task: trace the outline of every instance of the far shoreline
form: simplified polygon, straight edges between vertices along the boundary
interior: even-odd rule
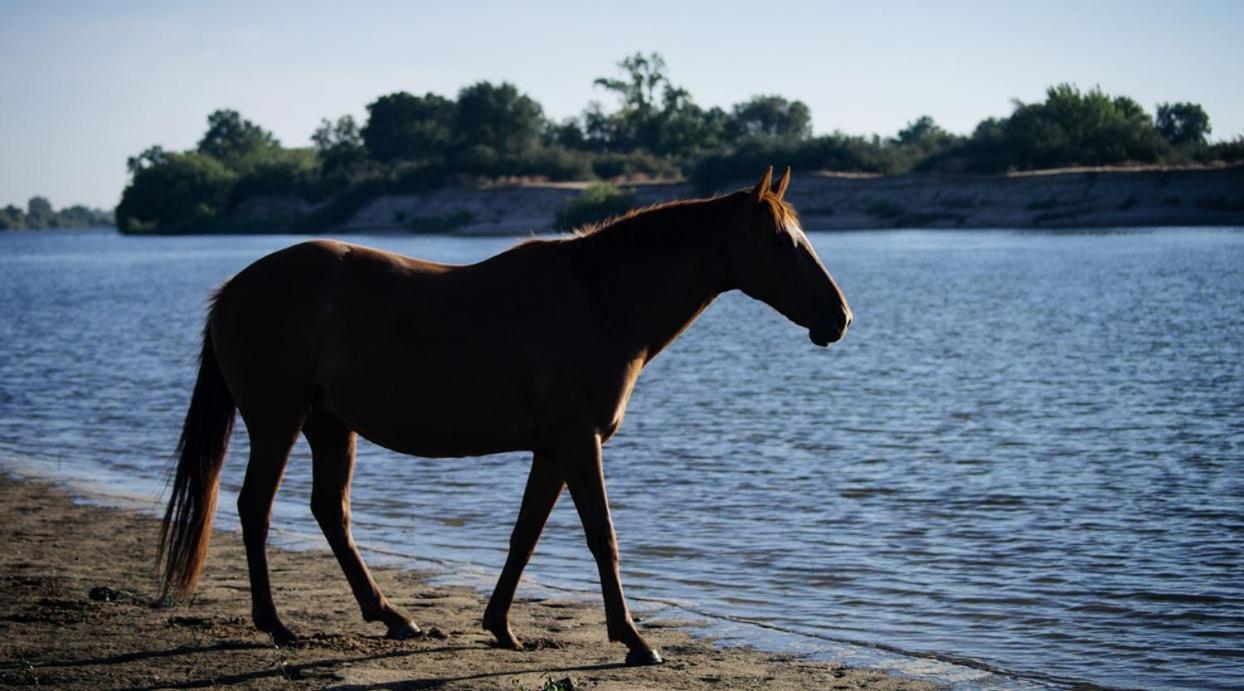
[[[952,176],[928,174],[889,176],[842,174],[827,172],[798,174],[787,196],[801,216],[805,230],[822,232],[884,230],[1006,230],[1043,231],[1244,226],[1244,166],[1198,167],[1077,168],[1035,171],[995,176]],[[368,235],[388,236],[517,237],[561,234],[552,225],[558,209],[590,183],[527,182],[473,187],[451,186],[416,194],[378,195],[364,201],[347,220],[308,231],[298,226],[298,221],[319,207],[297,198],[273,197],[248,199],[209,231],[122,233],[114,227],[14,229],[2,233],[53,234],[66,231],[107,230],[134,237],[277,235],[300,237]],[[634,192],[636,206],[643,207],[674,200],[708,197],[687,181],[618,183]]]
[[[914,174],[883,177],[821,173],[796,173],[787,198],[799,213],[806,229],[821,231],[902,229],[1042,229],[1244,226],[1244,165],[1235,167],[1066,169],[993,176],[961,176]],[[589,183],[523,183],[474,187],[450,186],[415,194],[381,194],[363,200],[346,220],[300,233],[306,219],[322,206],[291,197],[250,198],[203,235],[251,234],[334,235],[367,234],[481,236],[516,236],[557,232],[551,227],[558,210]],[[684,181],[617,183],[633,192],[636,207],[710,196]],[[165,235],[157,232],[136,235]]]
[[[884,177],[826,172],[797,173],[787,196],[807,229],[816,232],[850,232],[854,230],[1039,230],[1244,227],[1244,167],[1205,167],[1069,168],[991,176],[940,176],[926,173]],[[445,187],[416,194],[380,194],[365,200],[346,222],[305,230],[295,224],[318,207],[298,198],[247,198],[232,214],[206,230],[187,232],[122,233],[113,227],[16,229],[1,233],[54,233],[109,229],[128,237],[213,237],[217,235],[291,235],[310,238],[319,235],[446,235],[450,237],[523,237],[561,234],[551,226],[558,209],[590,183],[552,183],[530,182],[478,187]],[[709,197],[684,181],[617,183],[634,192],[637,208],[682,199]]]

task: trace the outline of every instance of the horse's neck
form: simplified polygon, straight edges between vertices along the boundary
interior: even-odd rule
[[[610,285],[602,285],[607,319],[616,325],[614,336],[621,340],[628,353],[645,364],[673,341],[727,288],[723,254],[718,246],[721,236],[713,226],[719,222],[711,212],[699,217],[694,214],[683,222],[700,224],[696,227],[646,228],[636,230],[648,236],[631,239],[634,244],[629,251],[606,254],[599,257],[599,280]],[[659,237],[660,232],[687,233],[685,237],[672,240]]]

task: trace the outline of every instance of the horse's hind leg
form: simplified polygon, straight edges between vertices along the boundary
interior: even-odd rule
[[[420,635],[420,630],[406,615],[389,603],[378,587],[363,561],[350,531],[350,484],[354,465],[355,434],[334,416],[323,410],[313,409],[304,424],[303,431],[312,449],[313,463],[313,484],[311,508],[354,593],[366,621],[381,621],[387,625],[389,638],[402,639]]]
[[[297,638],[279,619],[272,596],[266,552],[266,540],[270,523],[273,501],[297,433],[298,423],[284,425],[258,424],[252,420],[246,420],[251,444],[250,457],[243,485],[238,497],[238,508],[247,558],[251,587],[253,621],[258,629],[270,634],[278,646],[291,643]]]
[[[521,645],[509,626],[508,614],[522,573],[530,558],[548,517],[564,487],[563,475],[547,455],[536,453],[534,459],[517,521],[511,536],[509,553],[504,567],[486,609],[482,626],[494,635],[501,646],[518,649]]]

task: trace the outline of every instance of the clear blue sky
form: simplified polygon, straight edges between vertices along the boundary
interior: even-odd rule
[[[177,150],[194,146],[210,110],[230,106],[273,131],[285,145],[304,146],[321,117],[350,113],[362,118],[368,101],[395,90],[452,94],[474,80],[509,80],[538,100],[555,119],[578,114],[590,99],[608,99],[590,82],[613,71],[618,58],[638,50],[664,54],[673,81],[688,88],[699,104],[727,106],[757,93],[776,93],[809,103],[817,131],[892,134],[909,120],[926,113],[951,130],[967,133],[982,118],[1010,113],[1012,99],[1039,100],[1046,85],[1066,81],[1132,96],[1151,111],[1157,101],[1199,101],[1211,115],[1215,139],[1244,135],[1244,1],[1122,2],[759,2],[498,3],[340,2],[31,2],[0,0],[0,205],[45,193],[58,207],[76,202],[112,207],[126,181],[125,158],[155,143]]]

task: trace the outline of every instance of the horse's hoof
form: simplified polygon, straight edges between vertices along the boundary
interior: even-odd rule
[[[288,648],[297,647],[301,644],[298,636],[288,629],[282,626],[269,632],[271,638],[275,647],[280,648]]]
[[[495,636],[497,647],[513,650],[522,650],[523,646],[520,640],[511,632],[508,627],[488,630]]]
[[[650,666],[663,664],[663,659],[657,650],[645,650],[642,649],[629,651],[624,662],[628,666]]]
[[[387,638],[394,640],[404,640],[422,637],[424,632],[414,623],[409,621],[401,624],[390,627],[386,635]]]

